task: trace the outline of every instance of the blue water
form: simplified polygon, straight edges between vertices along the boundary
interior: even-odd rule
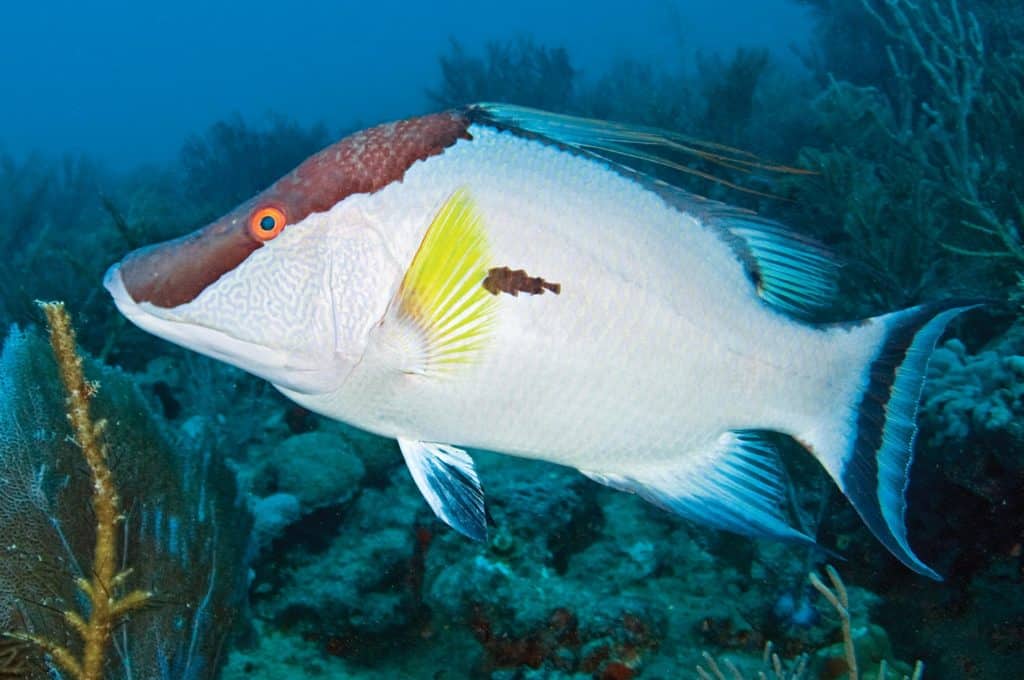
[[[1024,662],[1024,494],[1024,259],[1021,202],[1024,198],[1024,7],[1004,0],[817,0],[509,4],[450,2],[358,7],[336,3],[268,4],[37,3],[0,8],[0,88],[7,104],[0,113],[0,340],[0,677],[74,677],[55,647],[80,660],[85,646],[65,613],[95,621],[96,611],[74,580],[94,577],[95,491],[71,430],[37,300],[64,300],[74,321],[87,377],[100,382],[92,417],[107,420],[108,461],[122,510],[114,557],[126,576],[102,587],[116,597],[145,590],[146,605],[116,618],[113,635],[97,644],[106,678],[607,678],[774,677],[849,678],[844,628],[852,639],[860,677],[875,677],[883,661],[893,677],[956,678],[1012,678]],[[301,409],[260,379],[142,332],[120,315],[102,285],[105,270],[132,250],[201,229],[266,188],[316,151],[357,130],[480,101],[501,102],[672,131],[763,159],[744,169],[693,156],[672,156],[675,168],[619,155],[615,160],[684,189],[785,224],[842,262],[836,299],[809,322],[828,324],[953,298],[986,303],[953,323],[933,353],[920,403],[905,517],[911,547],[943,580],[919,576],[886,551],[814,458],[788,438],[771,438],[784,466],[784,513],[817,547],[742,536],[694,523],[558,466],[472,451],[487,500],[488,541],[474,543],[438,521],[411,480],[396,443]]]

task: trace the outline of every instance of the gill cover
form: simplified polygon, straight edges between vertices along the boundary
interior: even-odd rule
[[[310,228],[308,224],[294,225],[264,247],[257,249],[236,266],[209,284],[191,300],[167,308],[146,300],[136,301],[125,284],[121,266],[115,265],[107,274],[105,284],[123,314],[141,328],[156,335],[235,366],[289,389],[304,392],[324,391],[335,388],[347,370],[335,360],[336,336],[330,276],[334,268],[332,252],[318,244],[320,234]]]

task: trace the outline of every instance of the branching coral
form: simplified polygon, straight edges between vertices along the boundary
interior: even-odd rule
[[[811,584],[832,606],[840,618],[847,668],[851,680],[856,680],[858,676],[857,659],[853,643],[852,628],[849,610],[849,600],[845,585],[833,567],[827,566],[826,571],[833,588],[830,588],[823,582],[818,574],[812,572],[808,577]]]
[[[1024,90],[1020,84],[1024,66],[1014,55],[987,54],[982,29],[974,13],[962,8],[959,1],[921,2],[914,0],[861,0],[866,11],[873,16],[892,42],[886,50],[897,88],[897,126],[888,129],[893,142],[907,149],[952,195],[965,235],[946,245],[951,251],[963,255],[1013,259],[1024,265],[1024,248],[1021,244],[1021,226],[1024,222],[1024,204],[1013,188],[1016,159],[1006,154],[1024,129],[1020,104],[1024,102]],[[996,128],[1001,134],[992,136],[987,128]],[[981,247],[977,243],[979,233],[984,238]]]
[[[741,134],[749,125],[754,112],[754,94],[759,82],[771,63],[770,55],[767,49],[749,49],[739,48],[727,63],[717,57],[698,58],[698,67],[701,74],[701,83],[706,105],[702,127],[711,138],[727,143],[734,144],[738,142]]]
[[[912,133],[915,113],[911,108],[913,69],[920,69],[930,78],[934,94],[921,102],[921,110],[938,132],[930,141],[938,147],[946,161],[949,177],[957,188],[966,195],[975,192],[976,172],[972,162],[975,151],[972,147],[969,119],[981,92],[984,70],[984,46],[980,27],[972,12],[962,12],[957,1],[920,3],[913,0],[891,0],[885,3],[886,10],[876,9],[872,0],[862,0],[865,10],[877,20],[891,39],[906,48],[907,56],[901,59],[892,45],[887,47],[887,54],[897,81],[906,94],[902,99],[902,126],[892,134],[899,137]]]
[[[856,680],[860,677],[853,625],[850,613],[850,602],[845,585],[837,571],[831,565],[824,567],[830,583],[825,583],[817,573],[810,573],[808,579],[810,583],[834,609],[840,621],[844,657],[842,670],[849,680]],[[754,676],[759,680],[802,680],[812,668],[807,655],[802,655],[786,667],[779,655],[774,652],[771,642],[767,642],[762,659],[762,669]],[[727,670],[733,680],[743,680],[744,676],[736,664],[726,658],[720,662],[705,651],[704,656],[706,666],[700,664],[696,669],[700,680],[728,680]],[[918,660],[910,675],[902,675],[902,680],[921,680],[925,664]],[[883,659],[874,680],[886,680],[889,671],[888,662]],[[837,677],[831,674],[818,677]]]
[[[853,631],[849,609],[850,605],[846,587],[838,573],[831,565],[827,565],[825,569],[830,582],[831,586],[825,584],[818,574],[812,572],[808,578],[813,587],[826,599],[836,612],[840,620],[848,680],[858,680],[859,676],[858,664]],[[923,662],[917,661],[910,676],[903,675],[903,680],[920,680],[923,674],[924,666]],[[880,663],[879,670],[876,676],[876,680],[885,680],[888,674],[888,662],[883,659]]]
[[[772,643],[768,642],[765,646],[762,658],[762,666],[764,670],[758,672],[757,680],[800,680],[805,677],[807,666],[807,656],[799,657],[791,670],[784,668],[782,660],[774,650]],[[737,666],[729,660],[725,660],[720,664],[711,654],[704,652],[704,657],[707,668],[701,665],[696,668],[700,680],[727,680],[727,676],[723,673],[722,666],[729,672],[734,680],[743,680],[743,675]]]
[[[66,392],[66,403],[74,437],[88,465],[93,486],[92,508],[95,516],[95,542],[90,579],[79,577],[75,583],[89,601],[88,620],[74,610],[64,610],[63,616],[72,629],[81,637],[83,648],[80,657],[61,643],[43,636],[27,633],[10,633],[11,637],[34,643],[43,649],[61,669],[77,680],[102,680],[105,660],[110,647],[113,629],[131,612],[144,606],[152,597],[152,592],[136,589],[121,593],[132,570],[128,568],[119,568],[119,526],[123,521],[119,498],[108,462],[108,448],[102,439],[107,421],[94,422],[90,413],[90,402],[99,385],[85,380],[82,370],[82,360],[77,351],[74,332],[63,303],[41,304],[48,321],[50,342]]]
[[[241,116],[236,115],[212,124],[203,134],[190,136],[183,144],[180,155],[185,193],[189,200],[203,206],[208,213],[205,218],[214,217],[262,190],[295,167],[308,156],[326,146],[330,139],[326,126],[320,124],[307,128],[283,116],[271,116],[266,126],[259,127],[248,124]]]
[[[441,56],[440,61],[442,76],[440,88],[427,92],[429,98],[441,108],[465,105],[479,101],[493,101],[515,103],[564,112],[569,106],[578,72],[572,65],[567,51],[562,48],[548,48],[529,39],[520,39],[513,41],[487,43],[483,59],[470,55],[458,41],[452,40],[448,54]]]
[[[98,278],[108,258],[105,248],[110,246],[97,236],[95,225],[101,216],[97,193],[105,175],[96,164],[86,159],[69,155],[55,161],[33,155],[21,162],[0,151],[0,202],[8,208],[0,214],[0,247],[7,254],[0,264],[0,276],[5,282],[4,293],[0,297],[0,327],[15,322],[26,322],[34,316],[33,296],[55,294],[59,291],[71,294],[74,305],[85,307],[97,298],[90,287],[77,284],[83,277]],[[43,276],[26,277],[23,272],[45,272]]]
[[[815,231],[851,261],[867,263],[872,270],[850,276],[850,290],[879,289],[879,281],[888,284],[884,300],[873,308],[907,304],[941,294],[993,294],[993,290],[1014,282],[1024,256],[1020,239],[1024,217],[1019,192],[1024,176],[1012,150],[1024,141],[1024,100],[1019,83],[1024,79],[1024,63],[1005,40],[986,41],[995,28],[979,20],[973,11],[985,3],[959,0],[814,0],[821,23],[848,34],[839,44],[823,43],[819,48],[832,68],[824,78],[826,87],[813,103],[819,119],[820,140],[801,151],[802,164],[820,175],[795,187],[793,196],[802,205],[791,222]],[[850,46],[857,45],[862,57],[854,65],[842,59]],[[994,22],[995,13],[981,15]]]

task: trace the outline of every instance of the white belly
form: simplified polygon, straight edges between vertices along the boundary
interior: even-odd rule
[[[410,263],[437,208],[458,189],[467,190],[482,214],[496,267],[507,266],[561,285],[560,295],[499,295],[496,332],[477,362],[446,376],[412,375],[397,372],[375,336],[343,389],[328,397],[297,397],[309,407],[379,434],[482,448],[607,472],[647,462],[657,463],[711,443],[725,430],[760,428],[797,431],[814,423],[822,411],[820,383],[830,381],[828,333],[797,323],[768,308],[758,299],[736,256],[713,230],[668,204],[641,184],[602,163],[510,134],[472,127],[473,138],[410,168],[404,179],[370,196],[354,197],[369,222],[386,238],[398,263]]]

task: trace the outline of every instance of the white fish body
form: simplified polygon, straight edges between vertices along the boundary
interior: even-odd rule
[[[373,329],[364,359],[339,391],[324,395],[287,394],[309,408],[385,436],[453,443],[551,461],[585,470],[626,474],[706,449],[728,430],[759,428],[805,434],[835,420],[824,413],[844,403],[853,409],[859,376],[848,374],[849,363],[866,364],[871,347],[842,328],[826,332],[796,321],[762,304],[739,262],[720,235],[608,165],[569,154],[545,143],[473,126],[473,142],[460,141],[445,153],[414,165],[400,182],[353,202],[351,207],[388,239],[390,253],[399,264],[393,284],[375,300],[381,309],[391,300],[434,215],[453,193],[464,189],[474,200],[485,225],[494,261],[561,283],[560,295],[502,296],[493,339],[478,361],[450,377],[403,373],[402,354],[388,324]],[[835,345],[843,343],[848,357],[836,353]]]
[[[659,161],[642,149],[677,140],[654,133],[494,105],[376,128],[326,150],[254,199],[192,237],[138,252],[110,270],[106,283],[121,310],[143,328],[265,376],[290,398],[314,411],[398,440],[416,482],[438,517],[475,539],[486,535],[482,491],[468,455],[456,446],[487,449],[571,466],[610,486],[634,492],[671,511],[733,531],[811,541],[786,522],[783,472],[763,431],[787,433],[810,450],[842,488],[876,536],[906,565],[937,578],[912,552],[906,539],[904,494],[916,429],[913,423],[928,357],[947,322],[969,306],[946,302],[845,325],[813,326],[789,314],[819,303],[832,289],[827,258],[812,245],[750,215],[693,197],[590,152],[602,137],[613,154],[638,141],[641,159]],[[395,177],[391,149],[413,149]],[[442,146],[421,141],[440,126],[447,136]]]

